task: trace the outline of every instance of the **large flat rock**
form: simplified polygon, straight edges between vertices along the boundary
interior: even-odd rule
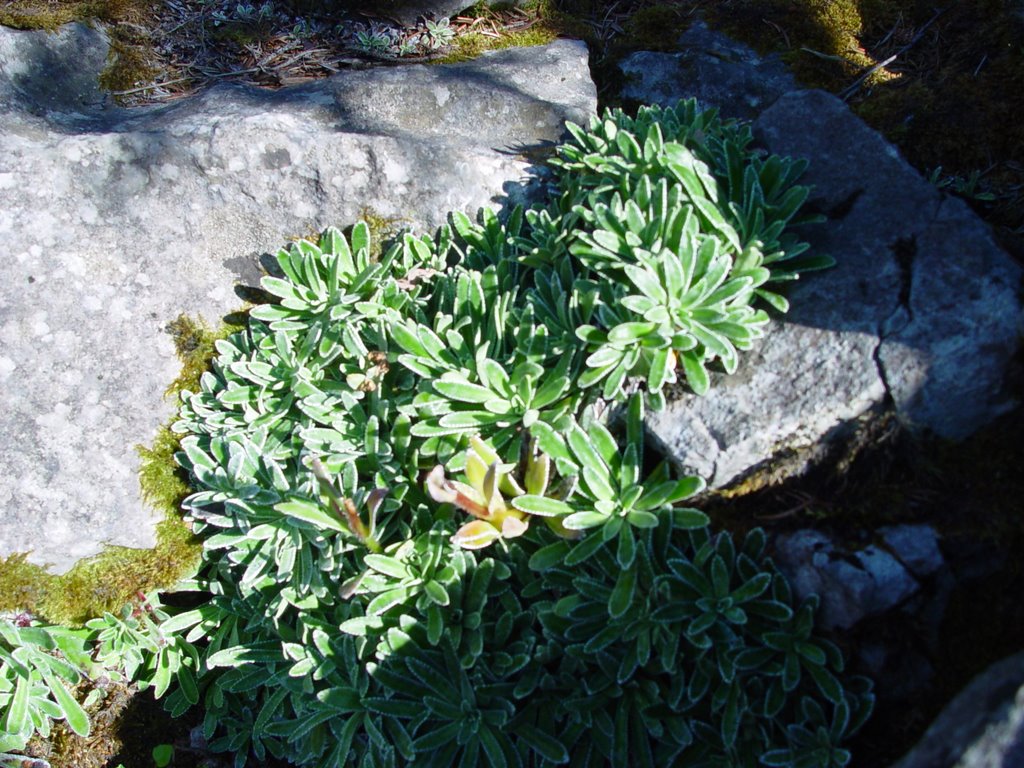
[[[234,286],[258,281],[258,257],[283,245],[288,238],[354,222],[366,211],[418,228],[438,226],[450,210],[474,211],[506,193],[522,194],[530,147],[560,138],[565,120],[584,121],[597,107],[584,44],[563,40],[543,48],[503,50],[460,65],[386,68],[341,74],[319,83],[273,92],[226,84],[166,107],[130,111],[106,106],[94,80],[107,55],[102,34],[73,25],[56,36],[0,29],[0,231],[5,245],[0,294],[0,556],[31,550],[30,560],[62,570],[108,543],[142,547],[153,544],[153,514],[140,499],[136,445],[149,443],[175,407],[163,394],[180,369],[166,328],[181,312],[215,321],[242,305]]]

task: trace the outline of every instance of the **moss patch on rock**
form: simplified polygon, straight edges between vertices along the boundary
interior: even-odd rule
[[[619,43],[634,50],[661,51],[674,51],[678,49],[677,42],[679,37],[688,27],[692,19],[689,9],[682,4],[660,4],[639,9],[623,24],[623,36]]]
[[[161,70],[152,64],[148,40],[138,35],[127,35],[120,33],[112,37],[108,65],[99,78],[99,86],[114,93],[128,91],[154,78]]]
[[[180,515],[180,503],[190,491],[187,479],[173,458],[180,445],[179,437],[165,426],[160,428],[151,446],[138,446],[140,457],[140,481],[143,497],[163,518],[156,525],[156,546],[150,550],[108,546],[99,554],[76,563],[67,573],[52,575],[45,568],[29,562],[25,554],[19,553],[0,560],[0,612],[26,611],[50,623],[78,625],[106,611],[117,611],[138,593],[168,587],[193,572],[199,564],[202,547]],[[225,324],[213,331],[202,321],[181,316],[169,325],[182,366],[182,372],[167,390],[169,396],[198,387],[200,377],[215,354],[215,341],[237,330],[238,326]]]
[[[456,63],[470,60],[476,58],[486,51],[515,47],[522,47],[544,45],[554,41],[558,34],[543,26],[538,26],[519,32],[511,32],[495,37],[473,32],[461,35],[454,42],[452,50],[449,54],[431,63]]]
[[[551,0],[537,0],[523,5],[522,9],[529,21],[528,25],[521,28],[502,28],[497,34],[472,31],[458,35],[453,42],[451,52],[435,60],[430,63],[456,63],[471,60],[490,50],[499,50],[514,47],[529,47],[549,44],[560,37],[585,37],[589,29],[581,21],[559,10]],[[468,11],[465,15],[470,18],[487,18],[492,11],[481,4]]]
[[[157,70],[151,63],[154,57],[152,40],[146,30],[157,6],[156,0],[62,0],[58,3],[51,0],[13,0],[0,5],[0,25],[25,30],[39,30],[54,31],[63,25],[73,22],[101,22],[107,25],[111,40],[108,64],[100,79],[101,86],[114,92],[128,90],[155,76]]]

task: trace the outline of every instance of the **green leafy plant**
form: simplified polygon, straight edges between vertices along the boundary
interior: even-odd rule
[[[642,110],[636,119],[612,112],[559,150],[557,194],[547,206],[501,218],[485,209],[477,221],[458,213],[433,239],[406,236],[373,261],[365,225],[278,254],[281,273],[263,282],[280,303],[254,308],[248,331],[228,340],[200,392],[186,393],[177,430],[186,434],[180,459],[201,488],[185,504],[197,532],[206,537],[206,567],[188,588],[207,595],[204,605],[172,617],[162,628],[199,648],[200,692],[212,746],[236,753],[236,765],[270,754],[300,764],[415,765],[633,764],[756,765],[765,757],[829,754],[838,765],[847,759],[838,744],[866,718],[872,698],[861,682],[841,683],[842,660],[834,646],[812,635],[813,602],[797,607],[756,530],[738,548],[729,533],[710,534],[706,515],[678,503],[703,489],[703,480],[645,466],[642,416],[679,369],[696,391],[707,389],[710,362],[735,370],[739,353],[762,334],[768,317],[754,302],[785,309],[784,299],[767,286],[828,262],[804,256],[806,247],[784,231],[807,192],[792,185],[802,165],[750,154],[748,130],[684,103],[674,110]],[[168,701],[176,713],[190,704],[177,692]]]
[[[945,174],[942,167],[938,165],[929,175],[929,182],[941,190],[950,192],[966,199],[982,202],[993,202],[997,196],[991,192],[982,190],[980,185],[982,174],[979,170],[972,171],[968,176]]]
[[[91,621],[83,628],[35,625],[29,616],[0,620],[0,751],[22,750],[33,735],[48,736],[54,720],[65,720],[72,731],[81,736],[89,735],[90,725],[85,709],[103,694],[92,682],[100,678],[136,682],[141,690],[152,687],[157,698],[162,696],[175,678],[178,692],[193,703],[197,702],[195,679],[197,651],[182,638],[165,634],[159,626],[168,616],[154,595],[149,597],[141,596],[140,604],[126,606],[120,616],[109,614]]]
[[[22,750],[34,733],[49,734],[52,720],[65,720],[78,735],[87,735],[89,730],[88,716],[69,688],[83,680],[83,670],[91,666],[85,632],[55,628],[37,627],[0,619],[0,726],[0,751]]]
[[[388,54],[393,44],[393,39],[389,28],[375,23],[368,25],[359,25],[363,27],[355,30],[354,41],[356,48],[364,53],[375,56],[382,56]]]
[[[428,20],[425,22],[427,43],[428,47],[433,50],[439,49],[447,46],[451,44],[455,37],[455,31],[450,25],[450,20],[446,17],[435,20]]]
[[[871,709],[870,685],[843,676],[839,650],[813,633],[814,600],[798,605],[765,552],[765,534],[755,529],[739,543],[727,532],[712,533],[704,513],[681,504],[705,487],[701,478],[676,476],[644,448],[644,410],[662,405],[664,385],[681,374],[698,393],[710,387],[713,365],[730,372],[766,327],[766,307],[786,308],[774,284],[825,264],[787,231],[807,193],[794,185],[803,165],[751,152],[749,130],[685,101],[674,109],[608,113],[559,149],[552,195],[543,206],[471,218],[456,212],[434,238],[404,234],[375,257],[367,224],[295,244],[277,254],[277,270],[262,281],[273,302],[252,309],[248,328],[217,344],[218,356],[195,392],[184,392],[176,432],[183,435],[178,459],[197,489],[185,502],[187,518],[204,543],[203,566],[180,590],[195,608],[169,612],[157,605],[90,622],[99,661],[148,682],[177,716],[198,703],[211,749],[233,753],[236,768],[272,757],[303,766],[645,766],[846,765],[850,755],[841,745]]]
[[[560,318],[563,332],[573,332],[587,345],[586,372],[578,382],[583,388],[601,383],[605,399],[621,397],[626,380],[642,376],[654,406],[660,406],[662,386],[675,381],[678,366],[694,391],[701,395],[711,386],[707,366],[717,360],[729,374],[738,367],[738,353],[763,335],[769,316],[753,304],[757,300],[785,312],[786,300],[768,285],[797,278],[800,272],[828,267],[831,259],[806,255],[807,246],[785,230],[788,225],[812,221],[796,216],[809,190],[795,184],[807,164],[772,156],[765,159],[750,151],[751,134],[748,126],[719,119],[715,110],[701,112],[691,100],[671,109],[642,107],[635,118],[618,111],[593,119],[589,131],[570,124],[572,138],[552,161],[561,171],[558,198],[544,210],[528,213],[533,232],[521,241],[525,263],[559,273],[559,289],[575,291],[582,312]],[[576,269],[558,268],[575,256]]]
[[[166,693],[173,679],[184,696],[192,703],[198,702],[195,680],[198,658],[195,648],[179,637],[164,631],[160,623],[169,618],[155,596],[144,597],[138,605],[126,605],[119,616],[110,613],[86,623],[86,629],[91,630],[89,641],[94,647],[94,657],[108,675],[119,676],[126,680],[138,682],[140,691],[152,687],[155,697],[160,698]]]
[[[259,29],[265,27],[274,19],[275,11],[273,3],[269,2],[264,2],[258,6],[248,3],[238,3],[232,8],[222,9],[213,11],[211,15],[214,26],[232,26]]]

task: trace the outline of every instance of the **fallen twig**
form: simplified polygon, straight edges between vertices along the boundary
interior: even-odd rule
[[[117,96],[122,96],[129,95],[167,86],[189,82],[194,79],[190,77],[186,77],[162,82],[157,82],[142,86],[126,90],[118,91],[112,91],[111,94]]]
[[[190,82],[195,79],[186,77],[168,81],[154,83],[123,91],[112,91],[111,94],[120,96],[132,94],[176,84]],[[263,71],[259,66],[254,68],[218,73],[208,73],[204,72],[203,76],[207,78],[220,78],[255,73]]]
[[[904,54],[919,42],[929,27],[944,13],[946,9],[940,9],[921,27],[910,41],[895,53],[883,61],[871,67],[864,72],[852,83],[840,92],[839,96],[843,101],[847,101],[858,91],[861,86],[871,75],[895,61],[898,57]]]
[[[840,97],[845,101],[851,97],[865,80],[878,71],[893,63],[897,58],[899,54],[894,54],[884,60],[874,65],[865,71],[849,86],[840,92]]]
[[[783,28],[774,22],[764,17],[762,21],[766,24],[774,28],[783,38],[787,49],[792,47],[789,37]]]

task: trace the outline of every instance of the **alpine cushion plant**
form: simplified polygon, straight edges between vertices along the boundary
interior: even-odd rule
[[[603,397],[611,400],[629,377],[642,377],[656,405],[664,384],[674,382],[678,362],[691,389],[702,395],[710,384],[707,365],[717,359],[729,373],[738,365],[737,350],[745,350],[764,333],[768,315],[753,305],[755,298],[784,312],[787,301],[770,287],[774,283],[794,279],[802,272],[830,266],[829,257],[806,255],[808,246],[784,229],[790,224],[811,222],[813,217],[796,217],[810,190],[795,184],[807,164],[774,156],[762,158],[748,148],[753,138],[748,125],[719,119],[716,110],[700,111],[692,100],[670,109],[643,106],[634,118],[618,110],[592,120],[589,131],[570,124],[571,139],[552,162],[560,170],[558,196],[546,209],[527,214],[533,229],[523,247],[529,250],[528,263],[550,267],[572,262],[574,270],[557,270],[564,286],[574,285],[588,307],[596,305],[596,327],[581,323],[564,329],[577,334],[590,352],[580,384],[586,388],[603,381]]]
[[[786,308],[773,284],[824,265],[787,231],[808,191],[795,185],[801,164],[752,152],[748,129],[684,102],[675,108],[606,113],[560,148],[546,205],[473,219],[456,212],[434,238],[404,234],[375,258],[365,223],[284,249],[263,286],[277,301],[251,310],[248,328],[224,340],[197,393],[185,392],[176,429],[196,492],[185,501],[186,514],[205,543],[203,567],[181,590],[194,592],[194,606],[163,621],[159,631],[192,649],[174,668],[181,683],[166,699],[175,714],[199,702],[211,746],[234,754],[236,767],[271,756],[302,766],[466,766],[845,765],[850,757],[840,744],[864,722],[873,702],[867,681],[844,678],[839,650],[813,633],[814,601],[798,605],[765,551],[765,536],[757,529],[738,542],[727,532],[712,533],[703,512],[679,505],[705,487],[700,477],[678,477],[644,451],[644,411],[662,406],[664,386],[681,375],[696,392],[707,390],[715,366],[734,371],[742,351],[763,334],[768,316],[758,304]]]
[[[103,698],[106,684],[121,681],[136,684],[141,691],[150,687],[158,698],[166,693],[173,680],[183,700],[198,703],[198,690],[194,679],[199,656],[195,647],[163,628],[162,623],[169,618],[156,596],[139,595],[140,604],[126,605],[119,615],[108,613],[87,622],[84,627],[41,626],[27,614],[0,619],[0,765],[23,765],[23,756],[10,754],[10,750],[23,750],[34,735],[49,736],[53,721],[63,720],[78,736],[89,736],[90,724],[86,710]],[[75,691],[86,691],[83,702]],[[27,761],[34,764],[46,765],[45,761]]]

